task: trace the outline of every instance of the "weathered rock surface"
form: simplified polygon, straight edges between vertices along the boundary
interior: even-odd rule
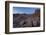
[[[40,13],[36,13],[34,14],[30,15],[32,14],[25,15],[27,14],[13,14],[13,26],[14,28],[19,27],[39,27],[40,25]]]

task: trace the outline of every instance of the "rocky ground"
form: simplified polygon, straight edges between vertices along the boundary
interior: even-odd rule
[[[25,14],[13,14],[13,28],[15,28],[19,27],[17,28],[22,27],[40,27],[40,13],[36,13],[32,14],[27,14],[29,15]]]

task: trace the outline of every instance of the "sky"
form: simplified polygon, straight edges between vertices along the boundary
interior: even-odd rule
[[[17,13],[21,14],[25,14],[23,13],[27,14],[31,14],[35,13],[35,10],[39,8],[35,8],[27,7],[13,7],[13,14],[19,14]]]

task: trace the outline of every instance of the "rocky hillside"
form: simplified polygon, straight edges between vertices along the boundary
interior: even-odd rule
[[[36,27],[40,26],[40,14],[38,12],[37,14],[27,15],[21,14],[23,15],[14,14],[13,17],[13,27]]]
[[[19,27],[17,28],[22,27],[40,27],[40,12],[36,12],[33,14],[27,14],[29,15],[25,14],[13,14],[13,28],[15,28]]]

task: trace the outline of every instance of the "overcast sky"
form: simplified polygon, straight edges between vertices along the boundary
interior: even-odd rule
[[[21,14],[25,14],[23,13],[27,14],[31,14],[35,13],[35,10],[39,8],[35,8],[23,7],[13,7],[13,14],[19,14],[17,13]]]

